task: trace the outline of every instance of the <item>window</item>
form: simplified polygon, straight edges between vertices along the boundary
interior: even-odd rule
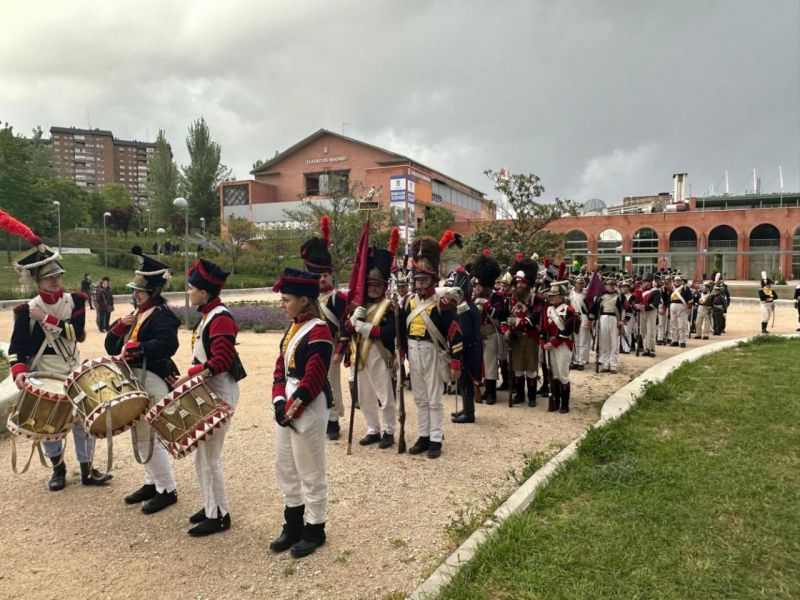
[[[343,170],[341,171],[329,171],[304,174],[306,196],[328,196],[335,192],[346,193],[349,189],[349,170]]]

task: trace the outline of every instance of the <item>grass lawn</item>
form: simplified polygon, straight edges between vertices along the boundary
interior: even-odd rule
[[[800,401],[796,390],[800,389],[800,341],[767,337],[678,368],[662,384],[649,387],[635,410],[604,428],[592,430],[580,447],[579,455],[537,497],[529,510],[508,520],[499,533],[440,595],[440,599],[521,599],[526,598],[613,599],[800,598]]]

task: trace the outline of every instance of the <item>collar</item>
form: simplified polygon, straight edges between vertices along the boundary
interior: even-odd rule
[[[309,320],[317,317],[309,313],[305,313],[298,316],[293,319],[293,322],[299,324],[299,323],[303,323]]]
[[[320,286],[320,292],[323,293],[327,293],[333,291],[334,288],[333,285],[328,285],[324,287],[322,286]]]
[[[64,293],[63,287],[57,291],[53,293],[47,292],[43,290],[39,289],[38,294],[46,304],[52,305],[59,301],[63,297]]]
[[[208,314],[212,310],[221,304],[222,304],[221,297],[217,296],[204,305],[197,308],[197,311],[203,314]]]
[[[434,295],[436,289],[432,286],[429,288],[424,292],[416,291],[418,292],[416,292],[420,299],[427,299]]]
[[[137,314],[141,314],[145,312],[154,306],[155,304],[153,300],[148,300],[143,304],[137,307]]]

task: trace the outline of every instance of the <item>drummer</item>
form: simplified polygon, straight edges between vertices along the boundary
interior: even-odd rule
[[[30,371],[43,371],[67,377],[79,363],[79,352],[77,344],[85,339],[84,327],[87,296],[80,292],[65,293],[61,279],[65,271],[59,261],[61,257],[57,252],[46,246],[27,226],[1,211],[3,217],[0,221],[6,231],[24,238],[34,246],[14,261],[13,266],[21,276],[20,282],[24,285],[37,284],[38,292],[33,299],[14,308],[14,325],[9,348],[10,369],[16,386],[21,389]],[[103,474],[92,467],[95,439],[87,434],[82,424],[76,421],[72,429],[76,456],[80,464],[82,485],[104,485],[113,477],[109,474]],[[64,447],[60,440],[42,443],[44,453],[53,463],[53,471],[48,486],[51,491],[62,490],[66,484],[66,466],[64,462]]]
[[[193,352],[192,365],[186,373],[172,383],[174,389],[196,376],[205,377],[209,386],[227,403],[234,409],[239,399],[238,382],[245,374],[235,348],[238,329],[235,319],[222,302],[220,294],[229,274],[205,259],[199,259],[188,271],[188,293],[190,305],[197,306],[202,317],[193,334]],[[195,465],[199,483],[203,495],[204,507],[189,518],[190,523],[197,524],[187,532],[195,538],[229,530],[231,522],[223,474],[221,455],[225,436],[231,422],[230,418],[199,445],[195,454]]]
[[[166,382],[180,374],[172,358],[179,347],[178,334],[180,320],[167,305],[161,293],[169,281],[171,274],[168,266],[144,254],[140,246],[134,246],[131,251],[139,257],[140,265],[128,287],[133,289],[137,307],[135,311],[117,320],[106,335],[105,348],[109,354],[120,355],[129,365],[148,393],[156,400],[163,398],[170,391]],[[156,433],[145,420],[141,419],[134,427],[134,451],[138,459],[144,460],[145,480],[144,485],[124,499],[127,504],[145,503],[141,509],[144,514],[153,514],[177,502],[176,485],[168,453],[164,446],[152,438]],[[151,447],[153,452],[150,460],[146,461]]]
[[[276,362],[272,391],[272,400],[276,423],[276,461],[277,481],[284,495],[284,531],[268,545],[273,552],[282,552],[290,549],[294,558],[306,557],[326,542],[325,523],[327,504],[327,481],[325,455],[326,430],[332,395],[327,375],[333,349],[333,339],[319,308],[320,274],[287,268],[272,289],[280,292],[282,305],[292,322],[280,342],[280,353]]]

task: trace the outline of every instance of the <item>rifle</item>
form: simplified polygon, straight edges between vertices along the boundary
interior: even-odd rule
[[[598,323],[597,324],[597,334],[595,338],[595,372],[599,374],[600,366],[599,368],[600,362],[599,356],[600,334],[600,330],[599,332],[600,324],[599,326],[599,320],[594,322]]]
[[[402,454],[406,452],[405,432],[405,425],[406,415],[404,399],[404,383],[402,375],[402,365],[400,345],[400,325],[399,303],[395,301],[394,306],[394,311],[396,332],[395,345],[396,343],[395,355],[398,361],[397,371],[394,378],[395,396],[398,403],[398,420],[399,424],[398,443],[398,453]]]
[[[512,344],[513,332],[509,334],[508,347],[509,380],[508,399],[508,404],[509,408],[513,407],[513,394],[516,388],[515,383],[515,378],[513,366],[513,359]]]
[[[635,353],[637,357],[640,355],[642,348],[641,324],[640,322],[641,312],[637,311],[635,316],[636,326],[636,339],[635,337],[636,352]]]

